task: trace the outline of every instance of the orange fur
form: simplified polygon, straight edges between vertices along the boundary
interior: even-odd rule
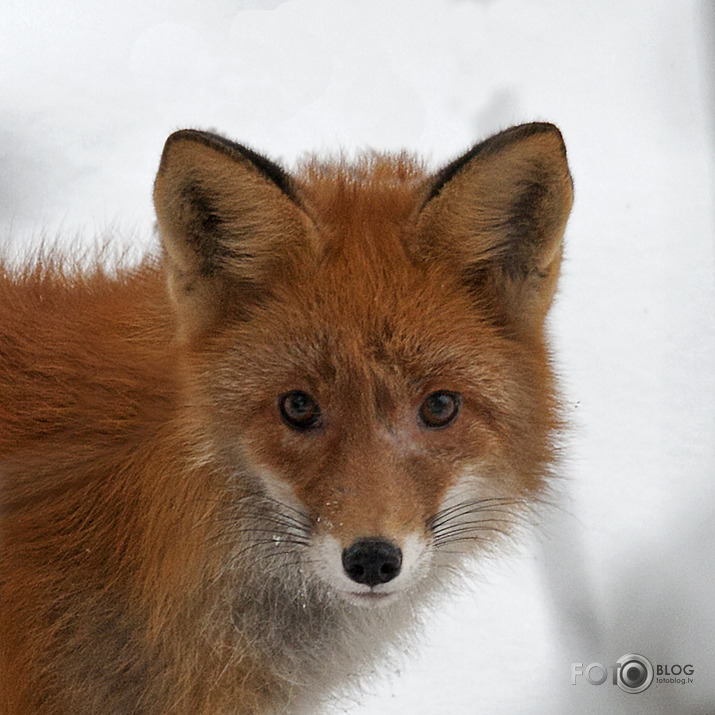
[[[414,598],[428,599],[444,587],[443,564],[457,569],[463,556],[497,544],[545,489],[559,417],[542,325],[555,287],[572,190],[561,137],[552,125],[524,125],[495,136],[433,176],[409,156],[367,156],[355,164],[307,162],[292,177],[264,158],[219,137],[200,132],[179,132],[168,139],[154,190],[164,254],[133,269],[67,270],[57,257],[0,273],[0,707],[1,715],[109,713],[188,714],[310,712],[409,630]],[[405,555],[396,578],[376,585],[347,576],[346,550],[363,539],[381,539]],[[320,421],[310,430],[295,429],[281,417],[280,396],[296,390],[311,396],[320,405]],[[459,415],[439,430],[419,421],[427,396],[441,391],[459,395]]]

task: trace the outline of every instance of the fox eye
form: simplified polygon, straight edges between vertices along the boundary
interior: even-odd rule
[[[461,398],[459,394],[448,391],[442,390],[431,393],[424,401],[419,410],[419,418],[423,425],[429,428],[433,429],[445,427],[455,420],[459,412],[461,405]]]
[[[321,411],[317,402],[312,396],[305,392],[298,390],[294,390],[282,395],[279,399],[278,404],[281,416],[288,426],[296,430],[303,431],[308,430],[317,426],[321,418]]]

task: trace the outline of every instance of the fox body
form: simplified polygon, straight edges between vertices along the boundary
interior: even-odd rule
[[[552,124],[529,124],[510,129],[485,141],[435,174],[408,156],[368,155],[354,163],[308,161],[292,174],[247,148],[212,134],[185,129],[167,139],[153,194],[162,243],[161,255],[132,268],[74,268],[56,256],[0,271],[0,711],[1,715],[123,713],[214,715],[315,711],[330,693],[346,687],[411,630],[417,603],[429,603],[469,556],[495,548],[543,495],[551,468],[559,418],[543,325],[556,285],[572,189],[562,137]]]

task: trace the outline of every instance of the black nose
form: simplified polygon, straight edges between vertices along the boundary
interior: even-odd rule
[[[399,574],[402,563],[402,553],[400,548],[383,539],[360,539],[344,550],[342,554],[342,561],[345,572],[355,582],[373,587],[379,584],[386,583],[393,579]]]

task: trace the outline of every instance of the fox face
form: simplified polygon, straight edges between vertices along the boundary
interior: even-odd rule
[[[223,466],[231,496],[225,519],[241,525],[241,554],[247,539],[257,561],[286,575],[295,571],[327,595],[357,606],[387,605],[466,554],[491,549],[541,496],[553,457],[558,411],[542,326],[557,283],[563,234],[573,195],[562,139],[553,125],[533,124],[510,129],[482,143],[435,175],[408,157],[370,156],[357,164],[308,162],[292,176],[265,157],[216,135],[195,131],[179,131],[168,139],[155,185],[155,201],[186,375],[184,400],[202,429],[204,451]]]

